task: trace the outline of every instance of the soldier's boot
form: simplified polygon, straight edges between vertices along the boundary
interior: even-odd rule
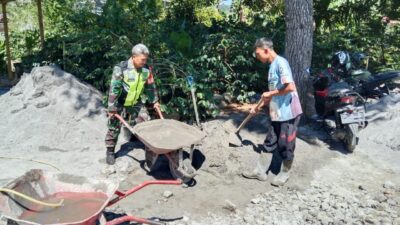
[[[282,169],[280,173],[275,177],[271,183],[274,186],[282,186],[288,181],[290,174],[290,170],[292,166],[293,162],[293,160],[284,160],[283,163]]]
[[[106,156],[106,163],[109,165],[114,165],[115,163],[115,154],[114,147],[107,147]]]
[[[260,181],[266,181],[267,179],[267,175],[266,173],[268,169],[270,161],[268,158],[266,153],[262,151],[260,154],[259,159],[257,163],[257,165],[255,169],[251,171],[246,171],[242,173],[242,176],[249,179],[256,179]]]

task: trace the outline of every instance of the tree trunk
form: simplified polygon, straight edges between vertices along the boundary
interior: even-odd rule
[[[243,4],[243,0],[241,0],[239,1],[238,12],[239,18],[239,22],[242,22],[240,23],[244,22],[244,17]]]
[[[44,47],[44,26],[43,17],[42,4],[42,0],[36,0],[37,5],[39,28],[41,48],[42,50]]]
[[[10,46],[9,28],[8,26],[7,7],[7,3],[6,1],[2,1],[2,8],[4,27],[5,44],[6,48],[7,66],[8,77],[9,81],[14,81],[14,75],[12,69],[11,51]]]
[[[285,48],[285,55],[288,60],[291,67],[297,88],[305,115],[309,117],[315,113],[314,100],[312,93],[312,87],[307,70],[311,65],[313,36],[313,0],[285,0],[285,19],[286,25]]]

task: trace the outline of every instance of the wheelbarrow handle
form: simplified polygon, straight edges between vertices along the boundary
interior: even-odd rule
[[[150,181],[146,181],[131,189],[125,192],[120,191],[116,191],[116,193],[117,197],[113,199],[109,202],[107,206],[110,206],[114,204],[132,194],[147,186],[152,185],[181,185],[183,181],[179,180],[152,180]]]
[[[165,225],[165,223],[153,221],[146,219],[141,218],[133,216],[124,216],[113,220],[106,223],[106,225],[116,225],[131,221],[134,221],[142,224],[157,225]]]
[[[129,131],[133,134],[135,134],[134,129],[126,122],[122,116],[116,113],[109,113],[108,111],[108,114],[111,118],[112,116],[116,117],[126,128],[128,128]]]
[[[160,106],[155,106],[154,109],[155,109],[157,113],[160,118],[160,119],[164,119],[164,117],[161,111]]]

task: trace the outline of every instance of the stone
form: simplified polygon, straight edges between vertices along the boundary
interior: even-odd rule
[[[243,221],[247,223],[248,224],[253,224],[254,222],[254,216],[250,215],[247,215],[243,217]]]
[[[322,203],[320,208],[324,211],[328,211],[330,207],[329,204],[328,204],[325,202]]]
[[[111,165],[106,166],[102,171],[102,175],[103,174],[107,176],[111,175],[112,174],[116,173],[116,171],[115,166]]]
[[[237,206],[229,200],[225,200],[225,205],[222,207],[225,209],[232,212],[235,212],[237,208]]]
[[[386,209],[383,204],[379,204],[374,208],[378,211],[385,211]]]
[[[392,223],[392,221],[388,218],[382,218],[381,221],[382,224],[385,225],[391,225]]]
[[[319,212],[321,213],[318,213],[317,217],[320,222],[322,223],[320,224],[326,225],[324,224],[328,225],[331,221],[329,217],[327,217],[325,213]]]
[[[126,175],[131,173],[136,169],[135,165],[135,161],[132,158],[128,157],[120,157],[116,159],[116,166],[115,166],[118,172],[122,174],[126,174]]]
[[[23,93],[21,89],[19,88],[13,88],[12,90],[11,88],[10,95],[13,96],[17,96],[22,94]]]
[[[384,195],[387,196],[393,195],[395,192],[393,189],[385,189],[383,192]]]
[[[291,205],[291,209],[293,212],[297,212],[301,210],[300,209],[299,205],[298,205],[294,203],[292,204]]]
[[[251,200],[251,203],[255,204],[259,204],[261,201],[261,199],[259,198],[255,198]]]
[[[371,216],[366,216],[364,220],[365,222],[371,224],[376,224],[373,222],[375,222],[373,217]]]
[[[383,199],[381,195],[379,198],[378,196],[376,200],[367,200],[366,203],[367,207],[374,208],[376,208],[379,203],[378,199],[382,198],[381,200],[383,200]]]
[[[377,193],[379,194],[375,195],[374,200],[378,201],[380,203],[384,202],[388,199],[387,198],[383,193]]]
[[[398,202],[396,200],[392,199],[388,199],[387,202],[390,206],[394,206],[398,205]]]
[[[317,211],[315,210],[310,210],[309,213],[312,217],[317,217]]]
[[[314,182],[310,185],[313,187],[317,189],[320,188],[320,184],[316,182]]]
[[[385,181],[385,183],[383,185],[384,188],[389,189],[395,189],[395,184],[393,182],[389,181]]]
[[[164,191],[162,196],[165,198],[169,198],[173,196],[173,192],[169,191]]]
[[[305,211],[309,208],[308,207],[304,205],[300,205],[299,207],[299,211]]]
[[[329,192],[326,192],[322,194],[323,198],[325,199],[329,199],[331,195]]]
[[[51,100],[45,99],[41,101],[34,104],[36,108],[44,108],[50,105],[51,102],[49,101]]]

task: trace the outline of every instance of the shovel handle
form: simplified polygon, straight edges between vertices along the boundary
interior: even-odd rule
[[[235,133],[238,133],[247,123],[254,115],[252,114],[248,114],[246,118],[244,119],[240,125],[236,130]]]
[[[254,115],[255,117],[255,114],[253,114],[249,113],[248,116],[247,116],[236,130],[235,133],[238,133],[248,122]],[[261,98],[258,102],[256,106],[257,109],[263,102],[263,98],[261,96]]]

